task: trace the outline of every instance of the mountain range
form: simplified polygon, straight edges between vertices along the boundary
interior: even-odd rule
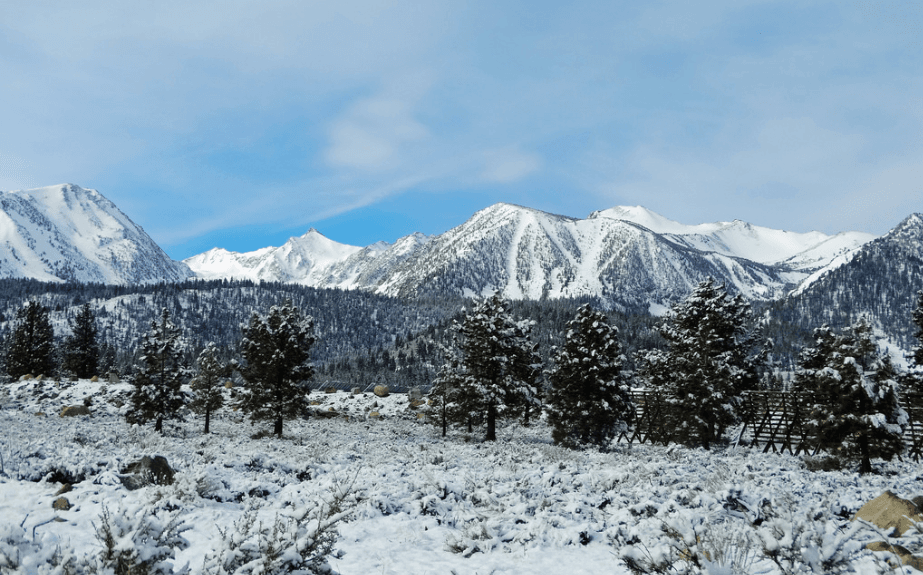
[[[291,282],[318,287],[368,290],[391,296],[453,295],[476,296],[498,291],[513,300],[570,297],[599,297],[617,303],[652,306],[652,310],[684,296],[701,280],[711,275],[753,300],[773,300],[801,288],[846,260],[875,236],[858,232],[846,232],[831,236],[819,232],[797,233],[763,228],[739,221],[687,226],[665,218],[642,207],[621,207],[595,212],[583,220],[500,203],[477,212],[467,222],[438,236],[410,235],[392,244],[381,242],[364,248],[335,243],[311,228],[304,236],[292,238],[284,245],[240,254],[217,248],[183,261],[199,277],[210,279],[227,278]]]
[[[893,242],[913,244],[919,253],[923,219],[915,214],[881,239],[859,231],[829,235],[818,232],[798,233],[766,228],[739,221],[686,225],[668,219],[642,207],[618,207],[596,211],[583,220],[504,203],[485,208],[457,227],[435,237],[415,233],[391,243],[380,242],[364,247],[336,243],[313,229],[280,245],[241,254],[217,248],[180,262],[172,261],[145,232],[99,192],[67,184],[0,194],[0,277],[20,277],[51,281],[124,284],[180,281],[189,277],[284,282],[323,288],[357,289],[390,296],[477,296],[498,291],[512,300],[575,297],[601,298],[613,305],[643,306],[655,313],[686,295],[702,279],[712,276],[753,301],[769,301],[808,293],[815,284],[829,287],[831,273],[856,260],[864,261]]]

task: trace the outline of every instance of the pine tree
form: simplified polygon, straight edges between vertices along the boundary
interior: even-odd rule
[[[240,406],[250,416],[251,421],[264,420],[273,421],[273,434],[282,437],[284,419],[298,416],[307,408],[307,395],[310,391],[306,383],[313,375],[314,369],[310,359],[310,352],[315,339],[313,333],[313,317],[303,317],[298,308],[287,302],[281,307],[273,306],[266,317],[262,318],[256,312],[252,315],[248,326],[244,328],[240,346],[245,363],[240,372],[247,383],[243,391]]]
[[[913,360],[917,367],[923,368],[923,291],[919,291],[916,307],[913,312],[912,317],[912,322],[916,325],[917,329],[915,336],[919,344],[913,348]]]
[[[848,460],[859,460],[861,473],[871,473],[871,457],[889,460],[903,450],[903,432],[908,420],[907,414],[900,406],[897,390],[896,372],[888,356],[879,354],[871,336],[871,329],[865,319],[840,334],[834,334],[827,325],[815,330],[816,346],[803,350],[794,386],[797,391],[810,393],[812,398],[808,404],[808,427],[819,448],[842,456]]]
[[[547,378],[551,385],[548,397],[548,420],[553,429],[552,436],[556,444],[572,447],[589,444],[605,447],[621,432],[626,429],[634,414],[634,406],[630,397],[628,379],[623,371],[624,356],[617,336],[619,331],[609,324],[607,317],[586,304],[580,307],[575,318],[567,324],[567,330],[563,347],[556,348],[554,358],[555,367],[548,372]]]
[[[9,338],[9,344],[6,356],[6,369],[8,374],[15,379],[27,374],[38,375],[50,375],[54,370],[54,334],[49,318],[49,309],[34,300],[26,303],[17,313],[17,322]]]
[[[740,295],[730,297],[725,287],[716,285],[711,277],[699,284],[687,299],[673,307],[672,313],[658,329],[669,346],[666,350],[642,354],[642,374],[651,386],[666,391],[665,402],[682,416],[680,430],[686,432],[686,442],[693,443],[695,436],[705,449],[721,438],[726,428],[738,421],[743,392],[758,385],[757,365],[763,360],[763,351],[755,351],[758,337],[747,333],[747,325],[750,320],[749,306]]]
[[[181,389],[182,383],[187,379],[189,372],[183,361],[183,352],[179,328],[172,323],[168,310],[163,308],[159,322],[152,320],[149,333],[144,336],[141,343],[140,365],[136,365],[132,379],[134,387],[131,398],[131,405],[125,417],[131,423],[143,423],[155,419],[155,431],[164,432],[163,425],[164,420],[173,417],[187,400]]]
[[[191,386],[194,396],[190,404],[190,408],[197,413],[203,414],[205,418],[204,429],[205,434],[210,433],[210,424],[211,414],[223,406],[224,400],[222,378],[228,378],[232,371],[232,366],[221,361],[219,357],[219,351],[215,343],[209,342],[197,359],[197,372],[195,378],[191,381]]]
[[[513,319],[500,295],[495,295],[477,303],[461,324],[454,324],[459,352],[459,362],[456,372],[460,377],[450,408],[465,413],[469,423],[482,418],[486,425],[485,441],[496,441],[497,419],[520,418],[527,422],[531,410],[539,403],[535,380],[540,372],[541,360],[536,351],[537,347],[530,340],[531,321]]]
[[[64,342],[63,357],[63,365],[64,369],[79,378],[89,378],[96,374],[100,357],[100,353],[97,338],[97,329],[94,315],[88,303],[84,304],[71,325],[72,333]]]

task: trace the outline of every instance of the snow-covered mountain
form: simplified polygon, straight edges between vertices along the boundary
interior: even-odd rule
[[[923,289],[923,214],[917,213],[909,216],[888,233],[865,244],[848,261],[795,292],[784,307],[774,313],[785,314],[784,321],[818,326],[826,322],[838,328],[853,322],[863,315],[869,318],[873,326],[888,334],[895,343],[908,350],[913,344],[916,327],[911,320],[919,290]]]
[[[415,234],[388,245],[382,242],[365,248],[334,243],[313,230],[278,247],[240,254],[215,249],[184,261],[199,277],[291,281],[311,286],[369,290],[388,295],[478,295],[498,291],[512,299],[599,296],[609,300],[656,307],[684,296],[699,280],[712,275],[752,299],[775,299],[843,261],[874,236],[853,232],[830,236],[817,232],[799,234],[754,226],[740,221],[689,226],[674,222],[641,207],[619,207],[593,213],[586,219],[569,218],[509,204],[498,204],[477,212],[464,224],[433,238]],[[301,254],[295,262],[290,254]]]
[[[71,281],[117,284],[179,281],[193,275],[183,263],[172,261],[145,232],[99,192],[70,184],[64,184],[41,188],[0,193],[0,277],[29,278],[52,282]]]

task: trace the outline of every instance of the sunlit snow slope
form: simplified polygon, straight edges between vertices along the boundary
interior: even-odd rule
[[[63,281],[94,282],[113,284],[142,283],[181,280],[193,275],[184,264],[172,261],[145,232],[99,192],[70,184],[64,184],[41,188],[0,193],[0,277],[16,277],[58,282]]]

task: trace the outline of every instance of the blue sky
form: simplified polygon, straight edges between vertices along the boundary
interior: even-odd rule
[[[791,231],[865,231],[881,235],[923,203],[923,3],[909,1],[531,2],[225,1],[85,2],[4,2],[0,11],[0,190],[12,190],[68,182],[101,190],[177,260],[217,246],[242,252],[280,243],[313,227],[336,241],[362,246],[419,231],[433,235],[460,224],[477,210],[502,200],[575,217],[617,205],[642,205],[683,223],[738,219]]]

